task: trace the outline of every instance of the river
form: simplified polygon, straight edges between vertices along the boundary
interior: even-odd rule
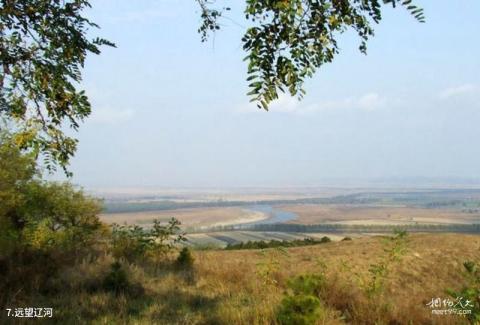
[[[268,219],[248,223],[248,225],[261,224],[266,224],[281,223],[296,219],[297,215],[291,212],[281,210],[273,207],[269,205],[256,205],[248,207],[248,210],[264,213],[270,216]]]

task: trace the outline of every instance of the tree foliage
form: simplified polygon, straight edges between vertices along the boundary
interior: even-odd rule
[[[0,305],[22,292],[39,292],[39,290],[49,290],[49,281],[53,281],[60,270],[88,256],[93,257],[93,250],[103,232],[98,216],[101,209],[99,202],[83,193],[83,191],[67,183],[48,182],[43,180],[36,167],[36,159],[32,153],[23,153],[15,144],[12,135],[0,133]]]
[[[322,244],[327,243],[332,241],[328,236],[324,236],[319,240],[312,238],[297,239],[289,241],[285,240],[280,241],[274,239],[266,242],[262,240],[258,241],[251,241],[235,243],[231,243],[226,246],[224,250],[231,250],[254,249],[264,249],[268,248],[289,247],[296,247],[314,245]]]
[[[350,29],[354,30],[360,38],[360,51],[366,54],[366,43],[374,34],[373,24],[382,21],[382,6],[387,5],[404,7],[420,22],[424,21],[423,10],[412,4],[412,0],[246,0],[245,17],[251,26],[246,31],[242,39],[244,49],[247,53],[245,60],[248,65],[248,80],[250,90],[248,94],[258,107],[268,110],[269,103],[278,98],[279,91],[301,98],[305,92],[303,88],[305,78],[311,77],[320,66],[333,61],[334,57],[339,53],[338,35]],[[207,37],[208,32],[220,29],[219,20],[229,8],[214,9],[214,2],[206,0],[198,0],[202,14],[202,24],[199,30],[204,41]]]
[[[90,40],[86,35],[89,28],[98,26],[83,16],[84,9],[91,6],[87,0],[72,0],[68,1],[54,0],[0,0],[0,114],[14,123],[17,130],[15,141],[22,148],[32,149],[35,154],[43,153],[46,167],[51,170],[58,164],[65,169],[69,159],[75,152],[77,141],[63,132],[62,127],[68,126],[77,131],[80,122],[90,115],[91,109],[89,101],[84,91],[78,88],[81,78],[81,70],[89,53],[99,54],[101,45],[114,45],[108,41],[100,38]]]
[[[84,194],[82,190],[77,189],[68,183],[47,182],[42,180],[39,173],[36,169],[35,160],[31,154],[23,154],[13,142],[11,135],[2,134],[0,138],[0,259],[7,257],[12,251],[25,250],[47,250],[59,247],[71,254],[87,248],[92,242],[94,236],[101,227],[98,215],[102,207],[98,201]]]
[[[122,225],[114,224],[112,227],[112,255],[118,260],[124,260],[131,262],[150,256],[154,257],[163,255],[174,247],[175,244],[186,240],[186,239],[180,228],[180,223],[176,218],[171,218],[168,222],[164,223],[158,220],[154,220],[153,226],[148,230],[137,225]]]

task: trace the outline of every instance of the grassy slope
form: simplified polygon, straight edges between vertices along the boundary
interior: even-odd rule
[[[341,314],[348,315],[354,324],[368,324],[373,322],[399,324],[463,324],[465,320],[431,315],[426,303],[435,297],[447,298],[444,289],[461,287],[464,283],[462,263],[466,260],[480,261],[480,236],[445,234],[419,234],[408,236],[408,250],[401,260],[390,265],[391,271],[386,279],[385,290],[369,300],[362,289],[362,281],[367,283],[370,276],[368,270],[371,264],[378,263],[384,255],[384,243],[381,237],[371,237],[307,247],[290,248],[283,252],[273,249],[263,251],[253,250],[231,251],[199,251],[194,253],[196,259],[194,273],[179,272],[167,267],[158,269],[130,266],[129,271],[132,278],[143,285],[145,292],[126,296],[117,296],[102,292],[88,292],[81,288],[92,286],[106,271],[111,260],[103,258],[95,265],[85,265],[76,268],[65,275],[68,285],[65,291],[46,298],[37,297],[30,301],[23,301],[22,305],[54,307],[57,323],[140,324],[274,324],[274,313],[285,291],[287,279],[296,274],[326,272],[327,286],[323,294],[326,306],[324,316],[320,324],[342,324]]]

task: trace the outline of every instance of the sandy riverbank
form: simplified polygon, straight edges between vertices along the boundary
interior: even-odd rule
[[[240,224],[261,221],[269,218],[268,214],[257,211],[253,211],[236,207],[224,207],[220,208],[204,208],[186,209],[168,210],[121,213],[103,214],[99,216],[101,220],[109,224],[115,223],[120,224],[134,224],[147,225],[153,223],[153,219],[167,220],[173,217],[178,218],[184,227],[203,227],[220,226]]]

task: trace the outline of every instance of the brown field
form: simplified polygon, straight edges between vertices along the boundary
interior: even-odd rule
[[[431,224],[471,224],[480,222],[480,213],[472,214],[454,210],[417,208],[397,206],[368,206],[346,205],[286,205],[278,207],[283,210],[296,213],[299,217],[289,222],[294,223],[307,224],[330,223],[353,224],[371,225],[376,224],[412,224],[416,223]]]
[[[313,246],[285,249],[222,251],[194,251],[195,262],[192,271],[180,272],[167,266],[151,269],[132,265],[128,267],[129,277],[144,288],[145,292],[136,296],[122,295],[118,296],[100,291],[84,291],[81,282],[93,283],[109,269],[110,260],[108,256],[94,264],[87,264],[74,268],[68,276],[66,292],[41,301],[21,301],[22,305],[46,305],[54,308],[65,324],[181,324],[276,324],[276,312],[285,293],[288,280],[293,276],[303,274],[325,274],[326,281],[320,294],[323,302],[323,310],[319,324],[466,324],[465,319],[458,316],[444,316],[432,315],[431,310],[426,304],[434,298],[449,298],[444,289],[459,289],[466,284],[462,263],[467,260],[480,261],[480,237],[469,235],[445,234],[417,234],[407,236],[407,250],[400,258],[389,265],[382,290],[372,296],[367,294],[364,286],[372,280],[371,265],[380,262],[385,254],[385,237],[368,237]],[[76,294],[67,293],[76,290]]]
[[[99,216],[102,221],[110,224],[115,223],[121,224],[125,223],[130,224],[150,224],[155,219],[166,220],[174,217],[181,221],[184,226],[213,226],[237,224],[263,220],[269,217],[261,212],[255,212],[240,208],[234,207],[222,207],[220,208],[198,208],[139,212],[103,214]]]

